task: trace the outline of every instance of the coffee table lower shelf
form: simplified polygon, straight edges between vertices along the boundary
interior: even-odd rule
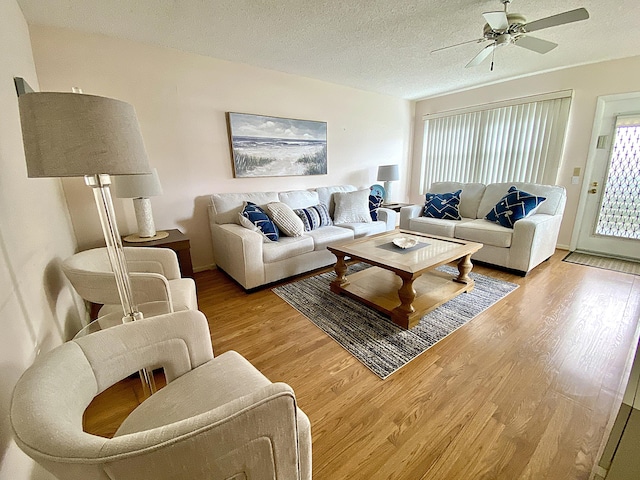
[[[461,293],[471,291],[474,286],[473,280],[468,278],[466,283],[457,281],[452,275],[434,270],[425,272],[414,280],[406,289],[412,287],[415,292],[415,298],[406,302],[409,306],[404,308],[400,299],[406,293],[402,292],[403,282],[401,278],[392,271],[373,266],[365,270],[348,275],[342,283],[337,279],[332,282],[330,288],[334,293],[347,295],[358,300],[390,317],[393,322],[404,328],[411,328],[418,324],[423,316]]]

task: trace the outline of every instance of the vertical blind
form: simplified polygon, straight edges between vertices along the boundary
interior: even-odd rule
[[[426,192],[430,184],[437,181],[449,181],[490,183],[516,181],[551,184],[555,184],[563,147],[571,99],[570,91],[545,96],[537,100],[514,101],[509,104],[475,109],[451,114],[428,115],[424,117],[424,146],[422,170],[422,193]]]

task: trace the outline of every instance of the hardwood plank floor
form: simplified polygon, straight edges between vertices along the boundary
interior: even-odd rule
[[[311,419],[313,439],[313,471],[315,480],[332,479],[588,479],[613,415],[617,412],[631,353],[637,342],[640,311],[640,277],[562,262],[566,252],[560,251],[524,278],[482,266],[474,266],[474,271],[520,284],[520,288],[383,381],[267,288],[248,295],[221,271],[207,271],[196,275],[200,308],[208,317],[215,354],[236,349],[273,381],[283,381],[293,386],[300,406]],[[95,399],[85,414],[85,428],[92,433],[111,436],[124,416],[140,402],[140,383],[134,378],[122,382]]]

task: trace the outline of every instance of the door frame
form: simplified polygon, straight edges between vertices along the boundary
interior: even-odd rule
[[[619,101],[640,98],[640,92],[630,92],[627,93],[608,95],[598,97],[592,130],[588,155],[584,170],[579,200],[570,243],[570,251],[575,251],[577,246],[581,229],[583,224],[591,178],[593,174],[597,152],[597,143],[603,124],[603,118],[607,102]]]

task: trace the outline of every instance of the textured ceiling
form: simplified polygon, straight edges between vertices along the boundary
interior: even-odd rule
[[[489,71],[490,61],[472,69],[464,66],[485,46],[473,43],[430,54],[433,49],[482,37],[483,12],[503,10],[498,0],[242,0],[37,0],[18,0],[28,23],[68,28],[123,38],[308,77],[408,99],[417,99],[548,70],[611,59],[640,55],[640,0],[513,0],[508,12],[522,14],[530,21],[581,7],[589,11],[591,19],[535,32],[531,35],[558,43],[559,47],[544,55],[511,45],[496,50],[494,72]]]

